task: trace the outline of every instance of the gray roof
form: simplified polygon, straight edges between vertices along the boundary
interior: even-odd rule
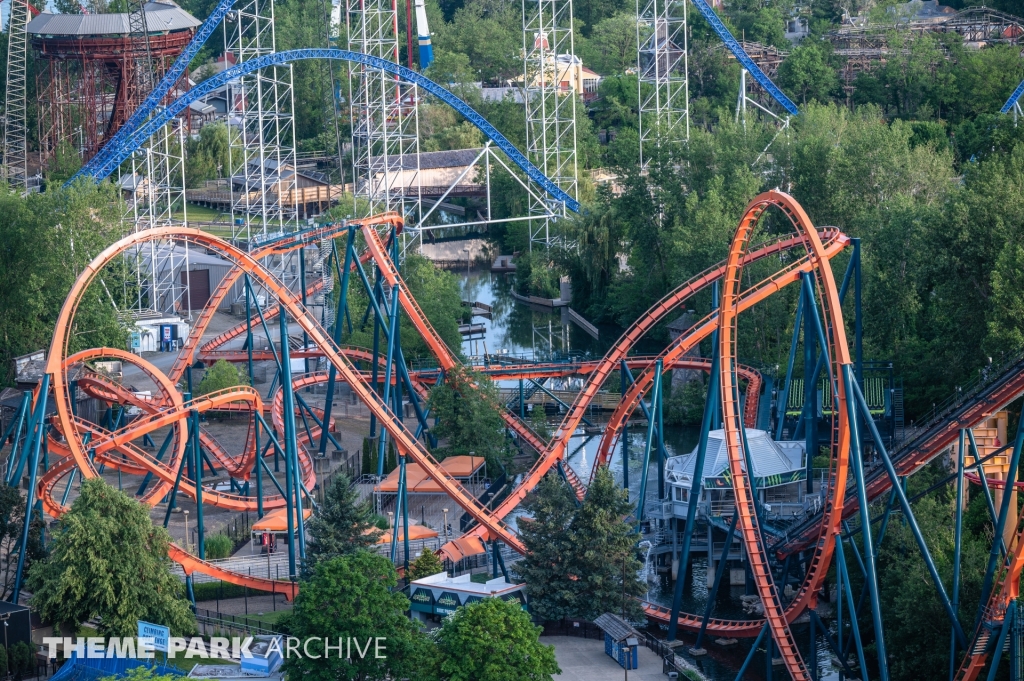
[[[803,465],[804,446],[798,442],[774,442],[764,430],[746,429],[746,437],[756,478],[764,479],[776,475],[782,475],[801,470]],[[708,446],[703,471],[702,479],[721,477],[723,473],[729,470],[729,459],[728,450],[724,442],[724,431],[720,429],[711,431],[708,438]],[[669,458],[666,465],[666,475],[670,483],[687,489],[691,488],[697,453],[697,448],[688,454]],[[789,483],[789,479],[785,479],[778,484]],[[773,486],[762,483],[764,487]]]
[[[110,14],[57,14],[41,13],[31,20],[27,27],[27,32],[34,35],[55,36],[128,35],[130,31],[127,14],[118,13]],[[147,26],[150,34],[159,34],[190,29],[200,26],[201,22],[184,10],[167,0],[159,2],[150,2],[145,5]]]
[[[594,623],[603,631],[612,637],[616,642],[620,642],[632,637],[640,638],[640,634],[633,627],[616,615],[610,613],[606,613],[595,618]]]
[[[481,148],[426,152],[419,152],[419,170],[425,170],[447,168],[460,168],[470,165],[481,151]],[[415,170],[417,166],[417,156],[413,154],[403,155],[401,170]],[[370,158],[370,167],[377,171],[383,172],[385,164],[384,156],[375,156]],[[393,172],[399,170],[398,158],[388,159],[388,165]]]

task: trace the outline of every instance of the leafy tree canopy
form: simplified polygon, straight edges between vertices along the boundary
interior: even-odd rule
[[[553,646],[541,644],[538,639],[542,629],[533,625],[529,616],[520,605],[497,598],[488,598],[457,609],[434,635],[440,655],[441,678],[447,681],[475,681],[482,678],[491,681],[550,681],[553,674],[560,674],[561,670],[556,661]]]
[[[204,395],[240,385],[248,385],[248,378],[245,370],[225,360],[218,360],[214,365],[207,369],[202,379],[195,388],[195,395]]]
[[[152,525],[147,508],[107,484],[100,477],[83,481],[80,495],[61,519],[55,532],[49,558],[36,564],[29,573],[27,585],[32,594],[32,606],[56,626],[76,630],[81,623],[95,617],[100,618],[99,631],[107,636],[131,636],[136,633],[138,619],[165,624],[175,636],[189,634],[195,630],[195,620],[184,594],[184,585],[171,571],[167,552],[170,538],[165,529]]]
[[[431,390],[429,401],[431,411],[439,419],[434,433],[440,438],[439,453],[443,456],[475,454],[486,458],[492,475],[498,475],[499,466],[506,466],[511,463],[512,448],[505,431],[505,425],[500,413],[500,397],[496,386],[489,378],[460,365],[448,372],[445,382]]]
[[[382,649],[378,658],[373,644],[364,658],[354,654],[350,661],[333,651],[328,659],[314,659],[304,656],[289,656],[284,663],[285,672],[314,681],[380,681],[403,678],[430,679],[421,673],[433,667],[435,651],[430,641],[404,613],[410,607],[407,598],[400,592],[392,590],[396,583],[394,567],[385,557],[362,551],[319,562],[310,578],[303,582],[292,613],[283,624],[289,634],[303,640],[313,637],[318,642],[309,644],[310,653],[323,654],[322,643],[325,636],[333,641],[350,638],[364,645],[367,640],[379,639]]]

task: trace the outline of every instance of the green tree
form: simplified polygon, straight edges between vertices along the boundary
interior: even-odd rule
[[[94,256],[125,234],[121,219],[123,208],[114,185],[84,180],[67,189],[52,185],[46,192],[21,196],[13,192],[0,191],[0,260],[0,366],[0,383],[9,384],[13,378],[9,373],[12,358],[49,346],[58,314],[75,279]],[[107,289],[98,282],[86,290],[78,306],[68,352],[95,347],[127,347],[129,330],[111,303],[110,295],[119,309],[129,308],[135,298],[135,275],[130,273],[122,260],[105,267],[102,277]]]
[[[792,50],[779,67],[778,74],[779,85],[796,94],[802,103],[806,104],[810,98],[826,104],[839,84],[836,70],[831,64],[831,45],[824,41],[808,39]]]
[[[223,123],[218,122],[203,126],[198,137],[189,138],[186,142],[186,165],[185,169],[186,185],[191,188],[199,187],[204,181],[215,179],[230,174],[228,129]]]
[[[532,624],[530,617],[518,603],[495,598],[486,599],[457,609],[434,635],[439,650],[441,677],[447,681],[475,681],[482,678],[491,681],[551,681],[552,675],[562,673],[555,659],[554,647],[541,644],[538,637],[542,629]]]
[[[410,565],[409,580],[415,580],[437,574],[444,571],[444,565],[434,552],[425,549]]]
[[[345,475],[338,475],[327,489],[323,503],[314,514],[308,525],[307,569],[312,570],[317,563],[339,556],[352,554],[357,551],[374,545],[381,536],[381,532],[373,531],[373,512],[368,502],[360,502],[358,493]]]
[[[584,65],[603,75],[622,74],[637,68],[637,21],[635,11],[620,13],[602,20],[594,27],[590,38],[585,41],[580,52]]]
[[[131,669],[122,675],[102,677],[98,681],[176,681],[177,676],[170,674],[160,674],[153,667],[140,666]]]
[[[64,183],[74,175],[82,166],[82,160],[79,151],[71,142],[64,140],[58,144],[47,164],[45,176],[48,183],[55,185]]]
[[[521,523],[521,536],[529,552],[516,566],[514,571],[527,582],[531,610],[536,616],[546,619],[577,617],[592,619],[606,612],[624,612],[630,618],[640,617],[639,606],[635,598],[645,593],[647,587],[636,577],[641,567],[636,555],[634,528],[622,520],[633,511],[624,492],[617,488],[610,472],[604,467],[594,476],[583,504],[577,509],[571,490],[553,476],[549,476],[529,499],[527,507],[533,515],[530,521]]]
[[[373,644],[364,658],[354,653],[350,661],[333,651],[327,659],[312,659],[304,655],[288,657],[283,665],[286,673],[315,681],[370,681],[405,678],[430,679],[422,671],[433,667],[435,653],[431,643],[404,614],[409,608],[409,601],[400,591],[392,591],[396,584],[395,568],[386,558],[363,551],[318,562],[310,578],[302,583],[293,611],[284,624],[290,634],[304,641],[310,637],[316,640],[309,645],[310,654],[322,655],[324,637],[333,641],[350,638],[361,643],[379,641],[382,646],[379,658]]]
[[[195,620],[184,594],[184,585],[170,570],[170,561],[167,554],[170,538],[165,529],[152,525],[147,508],[107,484],[99,477],[82,482],[81,493],[68,512],[58,521],[49,558],[36,564],[29,573],[27,587],[33,593],[32,605],[43,617],[57,626],[75,629],[88,619],[99,618],[99,633],[110,636],[130,636],[136,633],[138,619],[169,625],[173,635],[189,634],[195,630]]]
[[[14,554],[20,545],[25,509],[25,501],[17,487],[0,485],[0,550],[10,555]],[[36,514],[30,529],[26,569],[30,569],[33,564],[46,556],[46,550],[42,542],[42,532],[45,522]],[[2,577],[2,596],[7,599],[11,595],[16,577],[17,560],[11,560],[5,565],[0,573]],[[0,663],[0,669],[5,667]]]
[[[507,466],[511,463],[512,447],[505,433],[505,425],[499,410],[502,408],[497,388],[489,378],[466,367],[459,365],[449,370],[445,382],[431,390],[429,404],[431,411],[439,420],[434,432],[440,440],[437,452],[441,457],[472,454],[485,457],[492,474],[496,476],[500,466]]]
[[[201,380],[195,388],[195,394],[199,396],[242,385],[248,385],[248,378],[244,369],[224,360],[218,360],[206,371]]]

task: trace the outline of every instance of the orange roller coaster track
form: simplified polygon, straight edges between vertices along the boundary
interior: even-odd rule
[[[224,349],[226,343],[247,331],[244,323],[200,345],[214,312],[239,277],[246,276],[274,297],[308,337],[317,350],[304,349],[302,356],[323,356],[393,438],[400,452],[419,465],[468,513],[474,524],[462,541],[445,546],[442,551],[456,558],[475,540],[500,541],[522,554],[526,548],[503,520],[568,452],[568,444],[592,400],[612,372],[624,361],[639,373],[610,419],[595,465],[605,465],[623,424],[650,388],[656,360],[665,366],[710,369],[710,362],[686,357],[687,352],[718,329],[721,358],[722,403],[731,473],[736,485],[742,536],[755,569],[755,580],[765,608],[766,620],[711,620],[707,631],[722,635],[755,636],[767,621],[791,673],[798,679],[807,676],[787,626],[813,602],[831,558],[832,542],[820,540],[800,591],[788,607],[782,608],[767,565],[766,552],[748,494],[739,438],[742,427],[751,427],[761,387],[760,373],[735,363],[736,316],[808,274],[814,278],[830,333],[829,353],[841,405],[843,397],[839,367],[849,362],[837,289],[828,262],[850,242],[834,228],[818,232],[791,196],[773,190],[757,197],[747,209],[725,262],[700,273],[664,297],[626,331],[601,361],[566,366],[480,367],[506,378],[548,376],[563,372],[589,377],[551,441],[547,443],[514,415],[502,409],[506,426],[540,455],[517,488],[494,509],[486,508],[443,469],[368,384],[368,377],[353,361],[373,361],[367,351],[339,347],[290,291],[258,263],[262,256],[340,234],[348,227],[329,226],[298,234],[249,254],[214,236],[189,228],[152,229],[127,237],[103,251],[79,276],[61,311],[47,361],[57,406],[50,450],[66,458],[41,478],[37,490],[47,512],[57,517],[67,510],[54,498],[58,482],[77,469],[86,479],[97,476],[94,460],[131,472],[152,474],[156,481],[142,500],[155,505],[171,487],[185,448],[184,422],[190,412],[217,409],[264,411],[263,401],[255,391],[241,386],[184,402],[174,385],[194,359],[243,361],[243,353]],[[128,250],[150,240],[171,238],[203,248],[235,264],[195,323],[184,346],[166,376],[142,358],[110,348],[67,354],[76,310],[84,292],[103,267]],[[73,415],[69,387],[69,370],[100,358],[117,358],[135,365],[158,384],[158,395],[140,398],[104,376],[86,372],[78,386],[102,400],[138,407],[143,416],[115,432],[108,432]],[[401,229],[401,217],[391,213],[358,223],[367,247],[360,259],[375,264],[387,285],[397,288],[399,304],[446,372],[459,364],[458,356],[441,340],[411,295],[389,255],[376,228]],[[721,309],[706,316],[656,357],[631,357],[627,354],[643,336],[684,303],[719,279],[724,282]],[[819,536],[828,539],[839,525],[845,491],[848,433],[842,408],[834,423],[829,498]],[[232,573],[208,564],[175,545],[171,556],[189,572],[198,571],[255,588],[294,594],[295,585]],[[209,434],[201,433],[203,445],[231,475],[246,479],[259,455],[252,443],[252,426],[245,450],[238,456],[229,455]],[[788,217],[796,232],[752,246],[747,243],[762,214],[772,206]],[[131,441],[167,426],[176,429],[170,457],[162,463]],[[745,266],[790,252],[780,270],[757,283],[742,289],[739,278]],[[238,510],[255,510],[255,498],[203,489],[203,503]],[[316,482],[306,447],[300,447],[301,478],[308,489]],[[293,377],[292,389],[327,381],[325,372]],[[268,408],[277,427],[286,419],[280,391]],[[747,416],[741,416],[735,376],[746,380]],[[681,613],[679,625],[694,630],[702,623],[698,616]],[[645,611],[654,619],[667,620],[667,610],[649,604]],[[264,508],[282,507],[283,496],[266,496]],[[300,442],[312,449],[319,430],[313,428]],[[580,498],[586,493],[583,483],[573,475],[569,479]],[[195,485],[183,480],[179,491],[195,498]],[[412,372],[416,392],[425,397],[426,384]],[[269,308],[265,318],[278,313]]]

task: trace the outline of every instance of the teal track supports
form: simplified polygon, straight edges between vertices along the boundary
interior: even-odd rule
[[[636,520],[638,528],[642,523],[645,509],[646,493],[652,449],[654,445],[656,420],[653,416],[648,419],[648,424],[641,476],[641,481],[637,503]],[[651,394],[652,410],[657,410],[662,398],[663,368],[662,359],[657,359],[655,366],[655,372]]]
[[[1016,601],[1011,601],[1008,606],[1004,616],[1004,620],[997,638],[993,654],[993,657],[989,673],[987,677],[987,681],[995,681],[1002,657],[1003,649],[1008,634],[1011,630],[1016,616]],[[1014,646],[1015,642],[1011,644],[1011,650]]]
[[[859,386],[854,382],[851,387],[855,400],[855,404],[863,416],[876,445],[877,450],[892,484],[906,521],[910,527],[947,615],[950,619],[958,642],[963,648],[967,648],[968,642],[960,624],[955,610],[947,595],[942,581],[906,496],[905,492],[881,439]],[[847,374],[853,373],[845,368]],[[871,532],[864,532],[865,537]],[[849,375],[845,378],[853,378]]]
[[[288,340],[287,313],[282,303],[279,314],[281,345],[281,386],[283,393],[284,451],[286,479],[285,489],[287,541],[289,570],[289,578],[293,580],[297,578],[295,541],[296,505],[293,494],[297,486],[295,479],[297,472],[292,464],[297,457],[296,442],[295,410]],[[302,522],[303,518],[299,516],[298,523]]]
[[[175,481],[168,495],[167,508],[163,525],[166,530],[168,526],[172,512],[176,505],[176,497],[182,477],[186,470],[187,464],[190,458],[187,450],[184,456],[183,456],[176,475]],[[192,423],[190,418],[187,425],[188,431],[188,437],[191,437]]]
[[[985,497],[991,521],[995,528],[998,518],[996,512],[990,488],[989,489],[987,478],[980,455],[976,443],[972,429],[966,429],[972,454],[977,466],[982,489]],[[1001,556],[1005,556],[1008,552],[1003,539],[1000,534],[997,538],[1001,552]]]
[[[761,642],[764,638],[768,630],[768,623],[766,621],[755,640],[736,677],[736,681],[743,681],[745,675]]]
[[[355,231],[353,227],[349,227],[345,251],[344,265],[341,277],[338,310],[335,319],[332,337],[335,345],[340,345],[343,326],[342,315],[347,306],[347,297]],[[328,425],[330,421],[338,369],[331,363],[328,373],[328,380],[325,397],[323,422]],[[318,451],[321,456],[325,455],[328,435],[328,431],[325,426],[322,430]],[[337,259],[337,248],[332,240],[335,261]]]
[[[260,434],[260,423],[261,415],[254,413],[253,417],[254,421],[254,440],[256,460],[254,464],[254,472],[256,480],[257,518],[261,520],[264,516],[262,468],[261,464],[265,465],[263,459],[265,452],[261,449]]]
[[[409,548],[409,516],[408,511],[409,505],[408,501],[407,480],[407,460],[404,454],[401,458],[402,471],[401,476],[403,481],[402,490],[403,501],[402,506],[402,520],[404,528],[403,548],[404,556],[403,565],[407,575],[409,571],[410,546]]]
[[[965,431],[960,429],[957,454],[954,548],[952,594],[952,604],[954,611],[958,611],[959,601],[961,563],[964,486],[965,444]],[[957,670],[956,662],[957,640],[955,627],[951,630],[949,681],[953,681]]]
[[[519,382],[519,393],[518,397],[519,407],[519,415],[520,419],[525,419],[525,406],[524,385],[524,381],[520,377]]]
[[[30,484],[27,495],[26,508],[21,537],[15,583],[11,598],[11,603],[18,603],[23,580],[34,502],[41,445],[46,435],[47,426],[45,417],[47,401],[51,378],[49,374],[44,374],[40,386],[37,403],[26,435],[26,451],[31,443]]]
[[[246,273],[244,286],[245,292],[246,333],[247,369],[250,385],[254,385],[253,344],[252,325],[251,302],[251,287],[248,273]]]
[[[805,307],[803,339],[804,347],[804,425],[806,460],[806,493],[813,494],[813,458],[817,455],[818,449],[817,421],[818,417],[817,358],[817,350],[812,329],[812,318],[816,313],[813,300],[810,296],[811,276],[804,275],[801,291]]]
[[[205,532],[203,508],[202,472],[203,468],[200,443],[200,419],[198,410],[192,409],[190,413],[193,425],[191,440],[189,444],[190,452],[193,458],[193,469],[196,475],[194,480],[195,488],[197,545],[198,555],[201,560],[205,560]]]
[[[399,293],[397,285],[391,290],[392,300],[390,308],[391,318],[389,326],[390,331],[387,335],[387,346],[383,395],[384,404],[390,406],[391,394],[391,382],[393,371],[396,335],[395,331],[398,324],[398,297]],[[378,445],[378,477],[382,477],[384,473],[384,462],[386,453],[387,433],[382,424]],[[396,414],[396,418],[400,418],[400,415]]]
[[[623,489],[629,489],[629,444],[628,421],[628,414],[622,425],[621,441],[622,455],[623,477]],[[628,387],[627,382],[627,376],[628,368],[624,359],[620,367],[620,377],[621,395],[625,395]]]
[[[399,462],[399,473],[398,488],[396,498],[396,504],[392,527],[392,538],[390,550],[390,559],[393,564],[397,564],[398,555],[399,527],[400,521],[405,499],[404,490],[405,492],[406,478],[405,456],[401,455]]]
[[[31,391],[24,391],[22,400],[18,410],[0,441],[0,451],[14,430],[10,454],[8,460],[8,466],[6,484],[11,485],[16,484],[14,476],[15,467],[21,467],[16,462],[18,458],[19,444],[25,424],[30,420],[31,408]]]
[[[709,435],[714,411],[713,406],[719,400],[719,355],[717,351],[717,330],[712,335],[713,356],[709,380],[693,477],[689,493],[687,513],[682,545],[680,550],[676,581],[668,631],[667,640],[674,641],[677,634],[678,617],[681,606],[684,577],[689,555],[703,481],[703,470],[707,452]]]
[[[866,562],[865,577],[868,585],[871,602],[877,655],[879,663],[879,676],[882,681],[888,681],[889,676],[881,615],[881,609],[872,534],[870,530],[870,508],[868,503],[863,461],[858,414],[856,407],[854,379],[851,365],[842,366],[850,432],[850,463],[855,476],[861,522],[863,528],[862,537]],[[842,544],[838,541],[837,547]]]
[[[155,458],[156,462],[161,462],[170,444],[174,440],[175,430],[173,427],[168,433]],[[147,473],[135,494],[136,497],[142,496],[152,480],[153,473]],[[62,505],[66,504],[67,496],[67,491],[66,489]],[[76,469],[72,471],[71,478],[73,480]],[[67,489],[70,489],[70,481]]]
[[[380,394],[379,377],[379,368],[380,332],[383,319],[379,309],[380,283],[380,276],[378,272],[376,284],[373,289],[367,291],[371,301],[374,305],[375,314],[373,336],[371,375],[371,382],[374,390]],[[371,411],[370,418],[370,439],[376,437],[377,421],[375,413]],[[378,477],[382,476],[382,459],[378,459]],[[383,438],[384,431],[380,434]]]
[[[839,591],[838,600],[841,602],[845,592],[851,625],[858,657],[858,661],[861,670],[868,670],[867,666],[855,610],[852,593],[849,588],[850,584],[841,534],[837,532],[834,536],[836,556],[837,574],[839,581],[837,587]],[[887,666],[880,669],[881,678],[888,679]],[[840,647],[839,653],[841,661],[845,667],[846,662],[843,651]],[[838,633],[841,644],[842,631],[841,627]],[[864,536],[870,537],[871,532],[863,532]],[[876,633],[882,633],[879,627]],[[876,628],[878,625],[876,616]]]
[[[1001,542],[993,541],[981,593],[977,622],[980,622],[992,588],[996,569],[1000,556]],[[1008,470],[1009,471],[1007,485],[1011,485],[1016,478],[1016,474],[1019,468],[1022,446],[1024,446],[1024,419],[1020,419],[1014,445],[1010,459]],[[1009,513],[1009,507],[1013,494],[1004,493],[1002,499],[996,524],[994,536],[997,540],[1002,538]]]
[[[694,647],[696,650],[701,647],[706,630],[723,577],[728,558],[739,517],[739,513],[734,513],[726,538],[724,547],[718,563],[712,588],[708,595],[704,614]],[[678,608],[674,600],[672,621],[677,623],[678,617]],[[670,636],[667,640],[674,640],[675,628],[670,624]],[[682,578],[684,566],[680,564],[678,576]],[[677,586],[677,593],[681,595],[681,589]]]

